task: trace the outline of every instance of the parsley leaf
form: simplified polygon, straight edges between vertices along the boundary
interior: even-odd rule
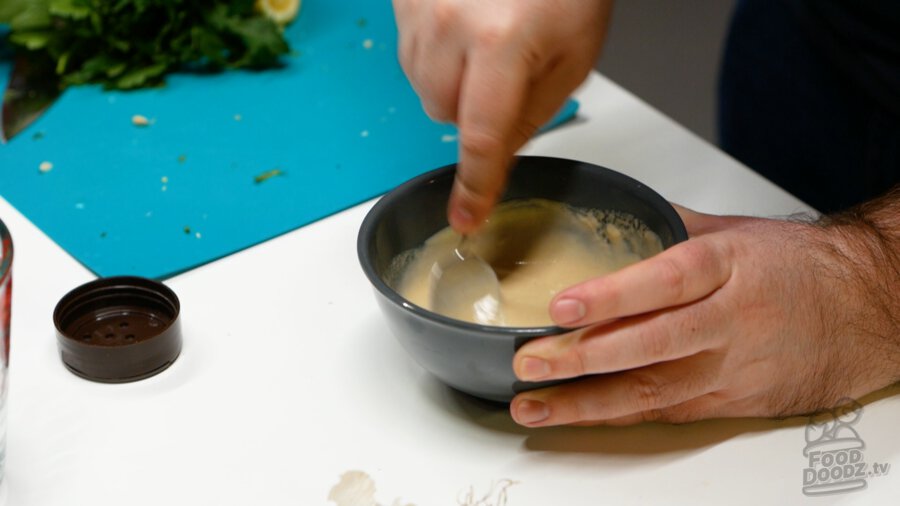
[[[167,74],[179,71],[216,71],[239,68],[270,68],[279,66],[279,58],[290,51],[281,29],[276,23],[255,10],[253,0],[218,1],[214,0],[3,0],[0,4],[0,23],[10,24],[10,42],[37,59],[50,61],[62,85],[97,83],[109,89],[129,89],[162,85]]]

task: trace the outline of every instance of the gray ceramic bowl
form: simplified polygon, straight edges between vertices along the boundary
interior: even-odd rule
[[[422,366],[450,386],[469,394],[494,401],[507,402],[518,392],[543,386],[548,384],[519,382],[513,373],[512,360],[515,351],[529,339],[564,332],[560,327],[522,328],[506,328],[486,326],[454,320],[431,312],[406,300],[393,289],[386,278],[392,259],[400,253],[419,246],[434,233],[447,226],[446,207],[455,172],[455,164],[423,174],[401,185],[382,198],[368,213],[358,234],[358,256],[363,270],[374,287],[377,301],[393,334],[410,355]],[[542,198],[566,203],[576,207],[624,211],[641,219],[659,235],[665,248],[687,239],[685,227],[675,211],[664,198],[638,181],[609,169],[578,161],[543,157],[519,157],[511,174],[508,189],[502,200]]]

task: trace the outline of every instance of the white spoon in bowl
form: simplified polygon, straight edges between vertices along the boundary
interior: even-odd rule
[[[500,308],[500,289],[498,277],[491,266],[467,247],[466,237],[462,237],[455,248],[431,267],[431,308],[434,312],[456,319],[488,325],[501,325],[503,320]]]

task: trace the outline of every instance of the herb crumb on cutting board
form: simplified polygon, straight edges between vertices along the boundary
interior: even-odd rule
[[[254,181],[257,185],[274,177],[281,176],[285,175],[285,173],[279,169],[274,169],[261,173],[254,177]]]

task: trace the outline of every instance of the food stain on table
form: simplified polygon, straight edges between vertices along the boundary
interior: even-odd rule
[[[388,506],[387,503],[380,503],[375,499],[376,489],[374,480],[364,471],[352,470],[342,474],[338,483],[331,488],[327,500],[338,506]],[[492,483],[488,491],[483,494],[475,493],[475,486],[470,486],[457,500],[458,506],[508,506],[508,489],[519,482],[508,479],[503,479]],[[405,503],[398,497],[389,506],[416,506],[411,503]]]
[[[375,498],[376,487],[374,482],[370,476],[366,473],[361,471],[352,470],[348,471],[341,475],[339,483],[333,486],[328,495],[328,500],[338,506],[382,506],[382,504],[377,502]],[[411,503],[403,504],[399,498],[394,500],[391,506],[416,506]]]
[[[508,489],[519,482],[507,479],[503,479],[498,482],[493,483],[487,492],[479,497],[475,492],[474,487],[470,487],[464,496],[457,501],[460,506],[508,506]]]

